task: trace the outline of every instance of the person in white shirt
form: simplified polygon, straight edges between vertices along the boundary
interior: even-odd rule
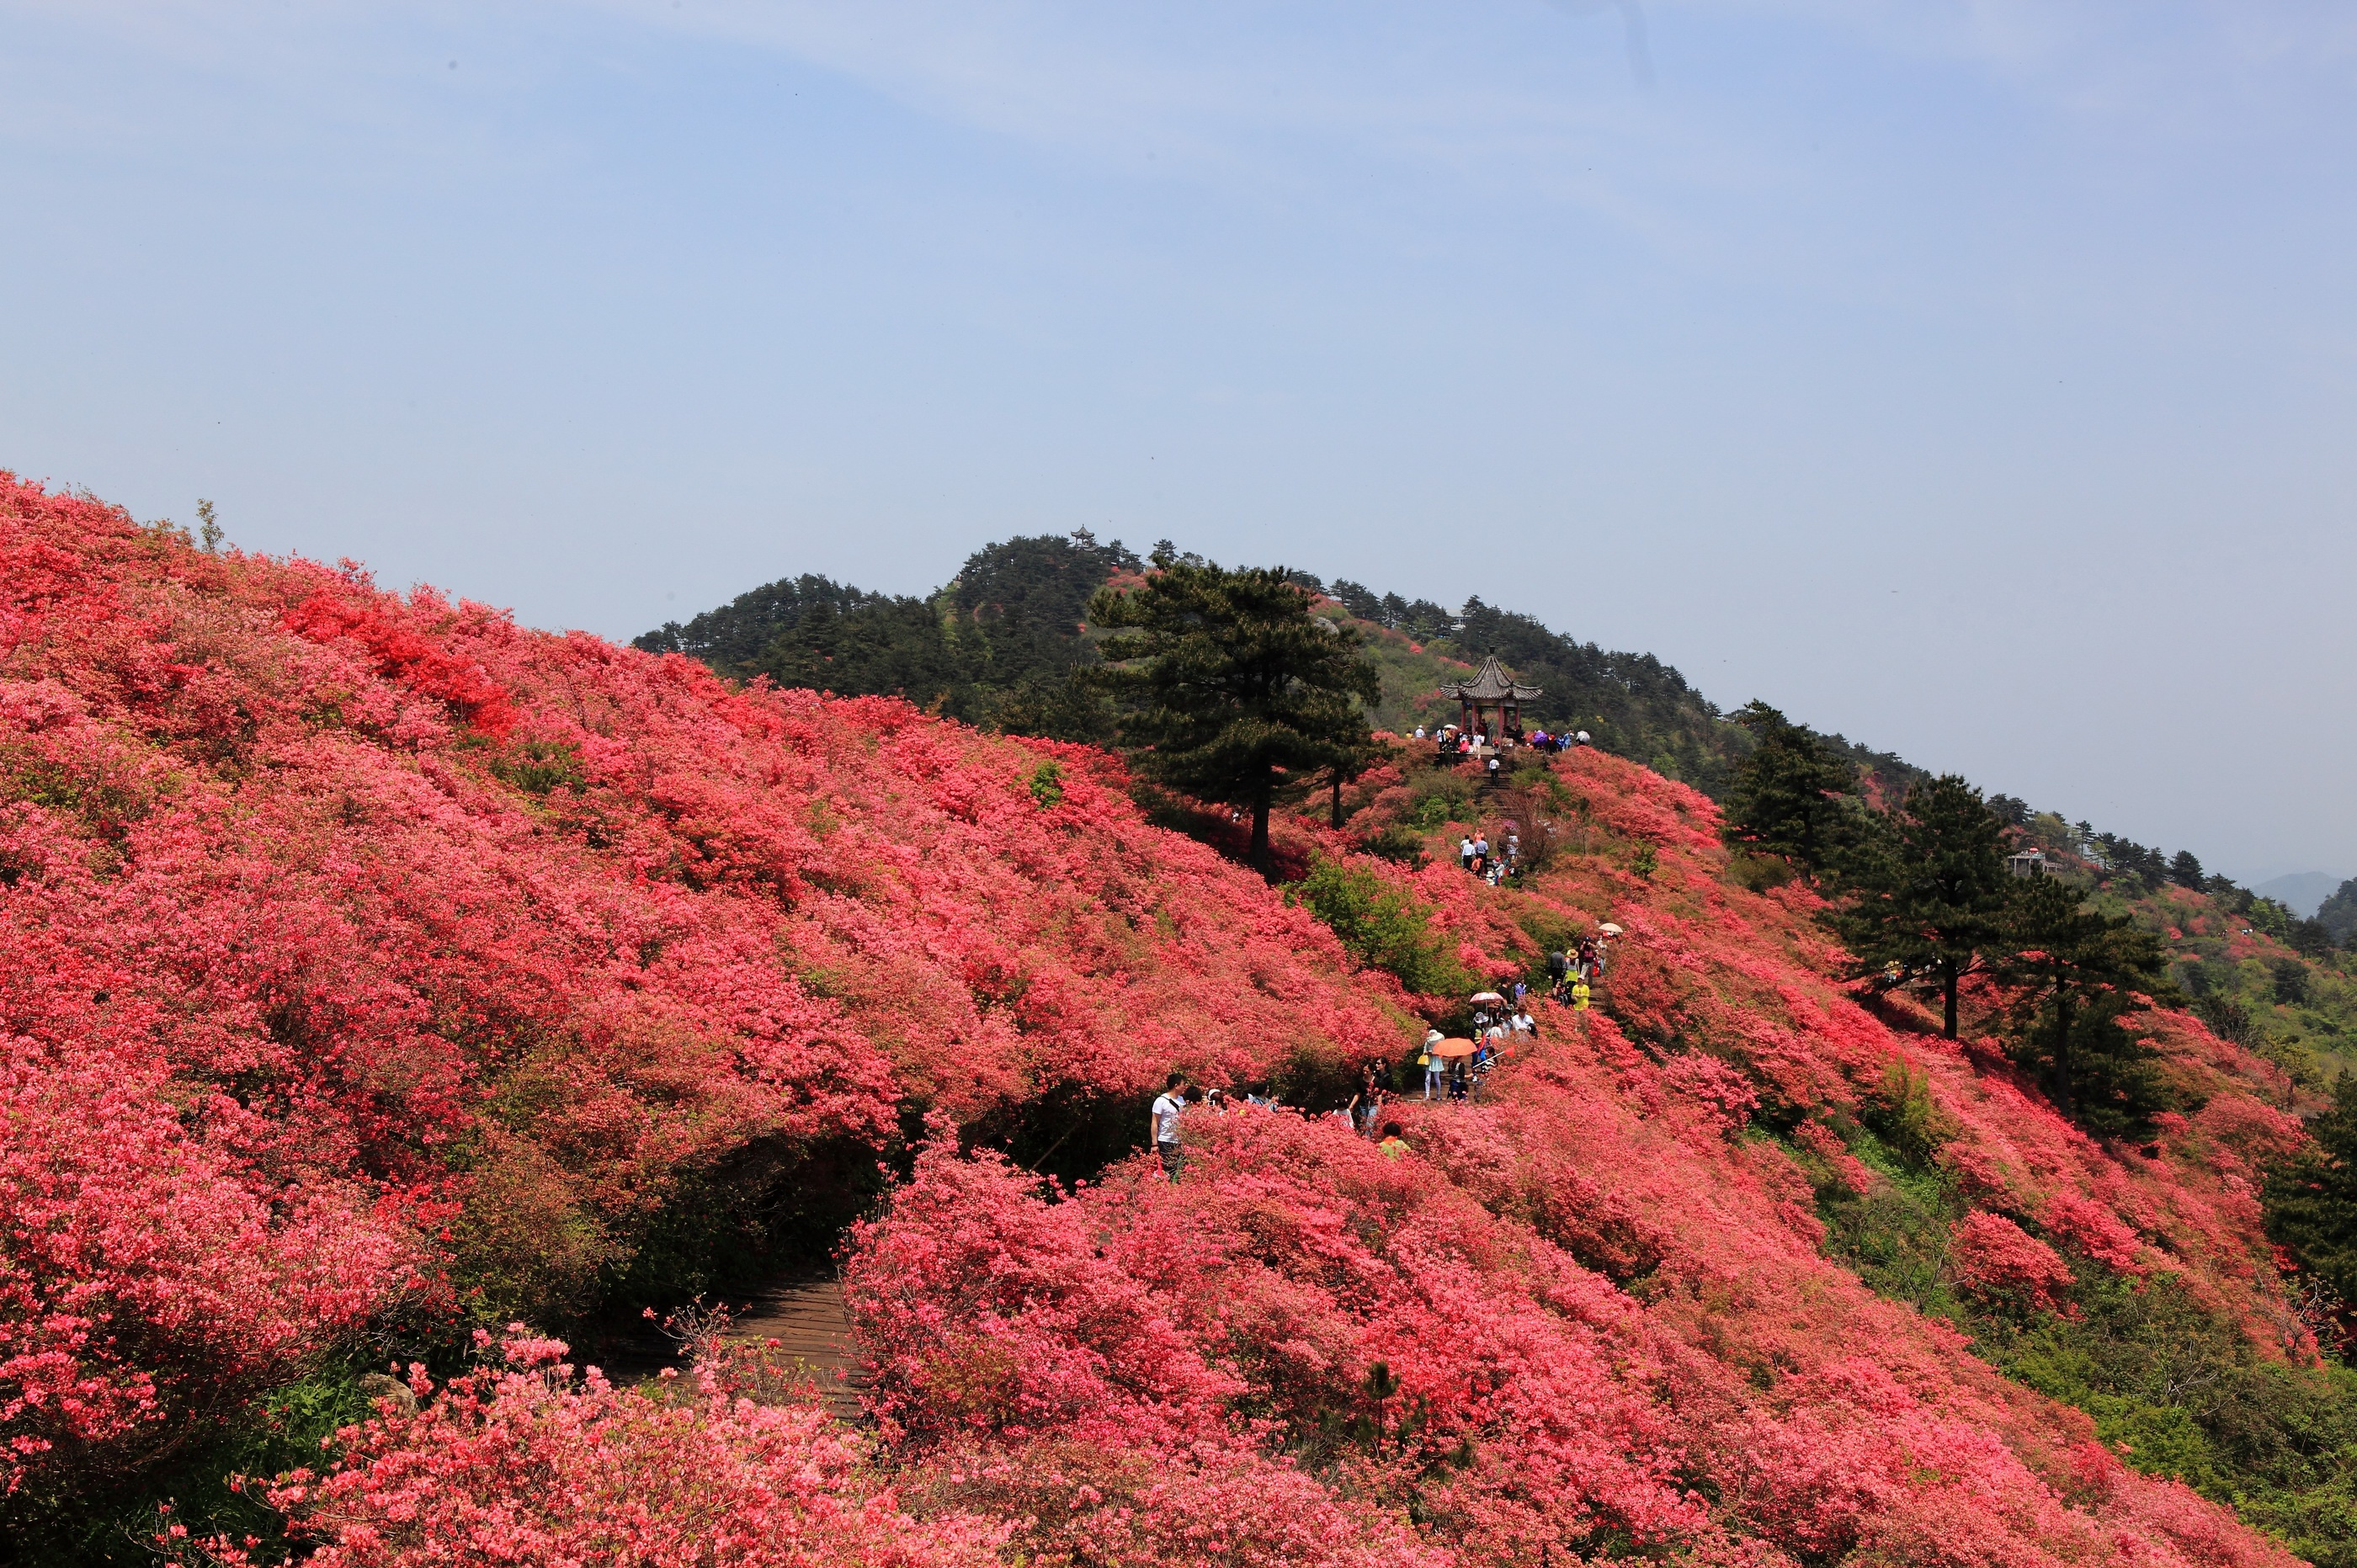
[[[1511,1022],[1514,1034],[1521,1036],[1531,1036],[1536,1034],[1535,1019],[1525,1010],[1518,1010],[1512,1016]]]
[[[1476,853],[1476,847],[1471,838],[1461,838],[1459,849],[1460,858],[1460,867],[1469,871]]]
[[[1438,1029],[1430,1028],[1424,1043],[1425,1069],[1424,1098],[1427,1101],[1446,1097],[1447,1060],[1435,1053],[1445,1038]]]
[[[1150,1114],[1150,1134],[1160,1157],[1167,1179],[1174,1183],[1178,1180],[1184,1164],[1178,1136],[1179,1124],[1187,1105],[1185,1091],[1186,1079],[1184,1073],[1174,1071],[1168,1075],[1165,1092],[1153,1102]]]

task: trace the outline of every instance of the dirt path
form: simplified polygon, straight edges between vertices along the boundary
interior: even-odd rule
[[[781,1353],[806,1365],[815,1377],[829,1412],[846,1421],[863,1420],[858,1399],[867,1381],[858,1363],[841,1287],[833,1278],[782,1279],[759,1292],[736,1314],[729,1326],[729,1340],[757,1343],[775,1338]]]

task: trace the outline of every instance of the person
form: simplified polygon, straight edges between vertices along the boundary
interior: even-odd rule
[[[1528,993],[1529,988],[1526,983],[1519,978],[1512,983],[1512,998],[1519,1010]]]
[[[1222,1090],[1214,1087],[1208,1091],[1204,1101],[1206,1110],[1215,1114],[1223,1113],[1229,1109],[1229,1101]]]
[[[1437,1098],[1437,1090],[1445,1095],[1447,1059],[1435,1053],[1444,1041],[1444,1036],[1436,1028],[1429,1028],[1424,1045],[1424,1053],[1420,1058],[1425,1068],[1424,1097],[1427,1101]]]
[[[1594,972],[1598,953],[1598,940],[1592,936],[1583,936],[1577,940],[1576,975],[1579,981],[1588,981]]]
[[[1409,1146],[1405,1141],[1401,1125],[1394,1122],[1384,1123],[1382,1129],[1382,1141],[1379,1144],[1379,1152],[1386,1157],[1396,1160],[1409,1152]]]
[[[1537,1029],[1534,1017],[1524,1008],[1519,1008],[1511,1020],[1511,1026],[1515,1035],[1525,1038],[1536,1036]]]
[[[1499,776],[1501,766],[1500,757],[1493,753],[1487,761],[1487,771],[1493,780]]]
[[[1546,961],[1546,969],[1551,983],[1551,989],[1560,989],[1569,973],[1570,961],[1566,952],[1558,950],[1549,951]]]
[[[1576,981],[1572,988],[1573,1004],[1575,1010],[1584,1012],[1590,1008],[1591,988],[1587,980],[1583,977]]]
[[[1473,841],[1469,837],[1461,837],[1459,850],[1461,868],[1469,871],[1472,869],[1476,850]]]
[[[1477,855],[1486,860],[1490,853],[1490,846],[1485,832],[1477,832],[1474,841],[1474,848]]]
[[[1426,739],[1426,731],[1425,725],[1420,723],[1415,727],[1414,736],[1415,740],[1421,741]]]
[[[1374,1136],[1381,1105],[1384,1098],[1384,1090],[1378,1078],[1377,1069],[1372,1062],[1364,1065],[1361,1085],[1355,1101],[1360,1120],[1359,1131],[1370,1137]]]
[[[1519,834],[1516,831],[1510,829],[1507,834],[1505,843],[1505,858],[1510,865],[1518,861],[1520,849]]]
[[[1187,1106],[1185,1091],[1186,1077],[1182,1072],[1173,1071],[1168,1075],[1165,1092],[1153,1102],[1150,1114],[1150,1132],[1168,1180],[1178,1181],[1183,1161],[1178,1136],[1179,1123]]]
[[[1448,1100],[1460,1101],[1468,1099],[1469,1088],[1469,1058],[1459,1057],[1451,1059],[1449,1070]]]

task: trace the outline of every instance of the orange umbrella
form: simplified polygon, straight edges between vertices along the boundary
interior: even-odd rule
[[[1451,1058],[1470,1057],[1478,1049],[1474,1041],[1463,1038],[1449,1038],[1429,1048],[1429,1054],[1437,1058]]]

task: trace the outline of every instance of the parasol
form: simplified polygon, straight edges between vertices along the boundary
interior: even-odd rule
[[[1607,935],[1618,937],[1623,933],[1623,929],[1616,923],[1605,922],[1598,927],[1599,931]]]
[[[1503,1003],[1506,999],[1500,993],[1494,991],[1483,991],[1473,994],[1469,1000],[1475,1003]]]
[[[1430,1047],[1429,1055],[1437,1058],[1467,1058],[1473,1055],[1478,1047],[1472,1040],[1461,1038],[1450,1038]]]

